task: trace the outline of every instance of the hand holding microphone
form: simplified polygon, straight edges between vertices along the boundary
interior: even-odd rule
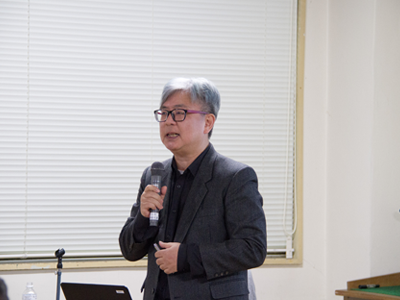
[[[158,220],[159,212],[163,207],[163,200],[166,192],[167,186],[161,187],[161,182],[162,176],[164,172],[164,168],[163,164],[159,162],[154,162],[151,167],[151,184],[146,187],[141,197],[141,214],[145,217],[150,219],[150,226],[158,226]]]

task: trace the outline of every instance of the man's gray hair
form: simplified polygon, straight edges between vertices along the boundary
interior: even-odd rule
[[[188,94],[190,98],[192,103],[198,103],[202,106],[202,110],[215,115],[216,119],[220,108],[220,95],[218,90],[214,84],[210,81],[204,78],[173,78],[165,85],[162,94],[160,105],[160,107],[165,103],[172,94],[178,91],[184,92]],[[211,137],[212,129],[209,133],[209,138]]]

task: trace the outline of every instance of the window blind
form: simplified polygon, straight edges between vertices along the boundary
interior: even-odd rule
[[[295,111],[296,22],[297,2],[290,0],[134,1],[112,0],[90,1],[30,0],[2,0],[0,4],[0,259],[35,258],[53,257],[56,249],[65,248],[67,257],[121,256],[117,238],[136,198],[142,170],[153,162],[172,157],[159,140],[158,127],[151,112],[158,107],[163,85],[172,77],[205,77],[214,82],[221,93],[222,104],[211,141],[220,153],[248,164],[256,170],[267,219],[268,252],[285,251],[287,238],[294,227]]]

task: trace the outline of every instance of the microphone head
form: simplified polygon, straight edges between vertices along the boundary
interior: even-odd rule
[[[59,249],[55,251],[55,256],[59,258],[60,258],[65,254],[65,250],[62,248]]]
[[[164,171],[164,165],[160,162],[154,162],[151,166],[151,175],[154,176],[162,176]]]

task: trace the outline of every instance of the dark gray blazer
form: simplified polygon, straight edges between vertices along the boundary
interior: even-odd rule
[[[256,173],[250,167],[218,154],[211,144],[209,151],[204,158],[193,183],[184,207],[176,232],[174,241],[187,244],[195,243],[199,245],[202,262],[206,273],[204,277],[192,277],[190,272],[185,272],[168,275],[168,279],[171,299],[228,299],[235,300],[248,299],[247,269],[257,267],[264,262],[266,255],[266,223],[263,208],[263,200],[258,191],[258,183]],[[132,234],[136,215],[139,211],[141,193],[150,182],[150,168],[147,168],[143,174],[137,201],[132,208],[131,214],[123,228],[120,235],[120,247],[125,258],[134,261],[140,259],[148,254],[148,270],[145,285],[144,299],[149,300],[154,298],[158,277],[160,270],[155,262],[153,242],[164,241],[165,229],[164,225],[168,206],[168,191],[164,200],[164,209],[160,211],[159,232],[155,239],[136,244]],[[171,171],[171,158],[163,163],[166,171],[163,181],[169,188]]]

